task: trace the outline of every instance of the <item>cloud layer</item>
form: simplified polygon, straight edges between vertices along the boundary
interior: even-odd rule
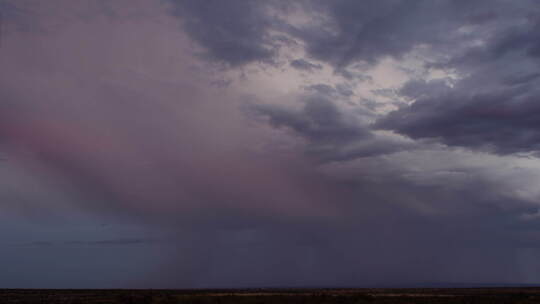
[[[1,287],[132,287],[155,288],[290,286],[396,286],[447,283],[538,283],[538,249],[540,163],[538,159],[538,40],[540,13],[533,1],[361,1],[133,1],[55,0],[51,2],[2,0],[0,6],[3,21],[0,53],[0,147],[3,170],[0,174],[0,241],[5,249],[0,258],[12,262],[0,276]],[[55,268],[55,274],[48,282],[34,276],[36,271],[50,272]]]

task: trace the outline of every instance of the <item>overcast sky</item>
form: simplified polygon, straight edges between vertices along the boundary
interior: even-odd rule
[[[1,28],[0,61],[0,288],[164,288],[346,286],[405,286],[446,283],[485,284],[540,283],[540,7],[536,1],[487,1],[226,0],[0,0]]]

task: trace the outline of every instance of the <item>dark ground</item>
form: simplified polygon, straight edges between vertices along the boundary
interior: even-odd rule
[[[162,304],[176,303],[199,304],[255,304],[276,303],[321,304],[325,303],[332,304],[393,303],[496,303],[540,303],[540,287],[529,287],[525,288],[432,288],[422,289],[418,288],[400,289],[270,289],[226,290],[86,290],[23,289],[0,289],[0,304],[9,303],[64,303],[68,304],[83,303],[121,303]]]

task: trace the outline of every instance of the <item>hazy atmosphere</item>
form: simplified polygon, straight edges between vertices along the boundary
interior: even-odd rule
[[[0,0],[0,288],[198,288],[221,287],[377,287],[446,284],[528,284],[540,282],[540,3],[532,0],[439,1],[273,0]]]

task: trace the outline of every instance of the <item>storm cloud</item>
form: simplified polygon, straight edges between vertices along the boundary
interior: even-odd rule
[[[429,286],[444,283],[485,284],[535,283],[539,281],[540,165],[538,42],[540,12],[533,1],[237,1],[170,0],[166,1],[126,1],[54,0],[49,2],[0,0],[2,27],[0,50],[0,165],[0,259],[8,261],[0,276],[0,287],[117,288],[291,287],[322,286]],[[49,273],[47,280],[35,273]]]
[[[276,46],[267,30],[272,21],[264,11],[266,7],[261,3],[238,0],[225,2],[221,1],[208,1],[174,0],[174,13],[183,18],[185,31],[205,49],[205,57],[227,63],[235,66],[254,61],[265,62],[270,62],[274,55]]]
[[[537,69],[538,65],[536,36],[539,32],[538,20],[533,11],[523,16],[521,25],[504,27],[492,24],[486,25],[492,34],[488,36],[483,44],[467,48],[442,65],[463,72],[463,76],[458,79],[451,86],[443,81],[424,81],[412,80],[401,87],[401,94],[414,102],[382,118],[377,125],[382,128],[394,130],[414,138],[437,138],[447,145],[483,150],[501,154],[522,153],[537,153],[539,136],[537,120],[539,94]]]

